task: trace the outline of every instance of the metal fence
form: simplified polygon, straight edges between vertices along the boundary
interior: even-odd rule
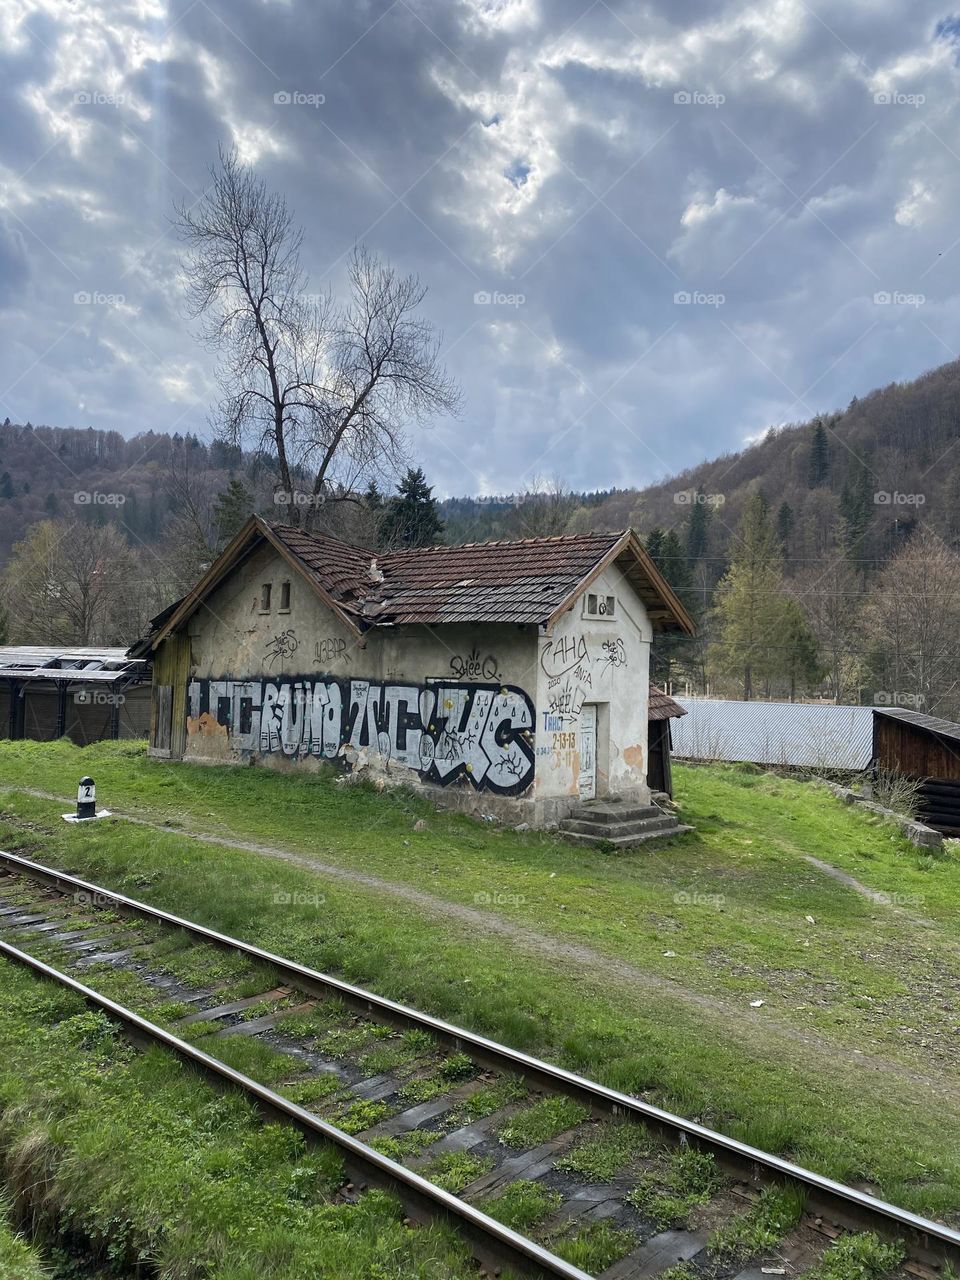
[[[843,705],[751,702],[698,698],[675,698],[689,714],[671,722],[673,756],[677,758],[857,770],[866,768],[872,756],[872,707]]]

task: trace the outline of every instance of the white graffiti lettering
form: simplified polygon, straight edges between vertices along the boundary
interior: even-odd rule
[[[245,753],[278,754],[293,758],[315,756],[347,763],[348,747],[354,752],[371,751],[416,771],[423,779],[443,786],[463,777],[476,788],[517,795],[532,785],[534,770],[534,708],[522,689],[497,685],[431,683],[426,685],[310,677],[275,681],[192,680],[188,688],[189,717],[196,722],[206,713],[227,730],[230,747]]]

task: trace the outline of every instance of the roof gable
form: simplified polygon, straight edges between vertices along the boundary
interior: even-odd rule
[[[537,624],[549,627],[573,605],[599,573],[614,562],[646,606],[655,629],[675,628],[692,634],[695,625],[632,532],[568,535],[556,537],[397,550],[380,555],[326,535],[310,534],[292,526],[272,525],[253,515],[193,589],[160,622],[151,640],[152,647],[185,622],[207,597],[264,539],[271,544],[357,636],[370,627],[413,624],[488,623]]]

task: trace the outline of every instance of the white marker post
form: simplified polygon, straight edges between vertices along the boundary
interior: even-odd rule
[[[64,820],[73,823],[83,822],[109,816],[109,810],[96,810],[96,796],[94,780],[88,776],[80,780],[77,793],[77,808],[75,814],[62,814]]]

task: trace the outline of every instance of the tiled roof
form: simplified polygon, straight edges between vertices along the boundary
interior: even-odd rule
[[[652,682],[649,687],[648,720],[654,721],[680,717],[687,714],[687,710]]]
[[[473,623],[537,623],[545,621],[576,589],[581,582],[622,539],[623,533],[578,535],[397,550],[378,556],[331,539],[284,526],[272,526],[274,534],[302,561],[343,609],[361,613],[366,625]]]
[[[290,551],[300,559],[318,583],[346,611],[358,614],[362,611],[365,595],[375,585],[370,576],[370,569],[375,556],[374,552],[354,547],[335,538],[318,534],[312,535],[291,526],[272,525],[273,531]]]
[[[382,554],[283,524],[272,525],[254,514],[198,582],[183,598],[152,621],[150,632],[130,650],[131,657],[147,653],[184,624],[205,599],[261,540],[266,540],[313,584],[324,598],[357,633],[368,627],[409,624],[490,623],[531,624],[552,623],[574,601],[600,567],[614,562],[641,599],[654,629],[678,628],[693,635],[694,623],[635,537],[627,532],[586,534],[398,550]]]

